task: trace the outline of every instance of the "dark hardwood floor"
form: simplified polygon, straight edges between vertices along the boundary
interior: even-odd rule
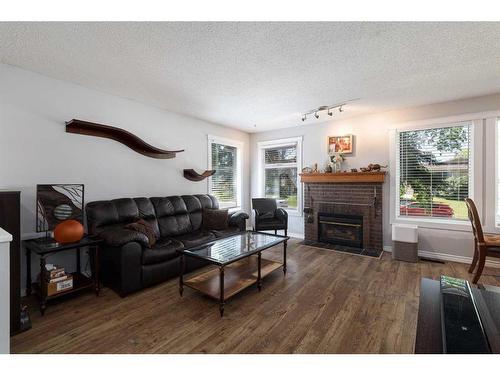
[[[280,269],[265,278],[261,293],[253,286],[229,300],[226,306],[224,318],[220,318],[217,303],[186,287],[182,299],[178,293],[177,278],[124,298],[104,287],[100,298],[90,293],[56,304],[49,305],[43,318],[35,308],[30,311],[34,328],[11,338],[12,352],[17,353],[413,353],[418,305],[420,277],[437,278],[443,274],[472,280],[466,265],[449,262],[445,264],[422,262],[416,264],[392,261],[390,254],[385,253],[380,259],[345,254],[299,245],[297,240],[290,240],[288,255],[288,272],[285,278]],[[486,269],[480,282],[500,286],[500,278],[487,275],[500,275],[499,269]],[[276,260],[281,260],[283,247],[279,246],[263,255]]]

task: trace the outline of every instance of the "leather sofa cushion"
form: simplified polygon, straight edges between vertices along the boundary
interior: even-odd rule
[[[201,204],[203,209],[208,208],[218,209],[219,208],[219,204],[216,198],[213,196],[205,194],[199,194],[194,196],[199,200]]]
[[[167,239],[163,238],[158,241],[151,249],[143,249],[143,264],[147,265],[150,264],[154,264],[166,261],[172,259],[176,258],[178,255],[177,250],[181,249],[184,247],[182,243],[173,239]]]
[[[191,195],[183,195],[182,198],[184,200],[190,219],[193,232],[194,231],[201,229],[202,225],[202,212],[203,210],[202,205],[198,197]]]
[[[215,234],[209,231],[201,230],[196,231],[181,235],[175,237],[175,240],[182,242],[185,248],[197,246],[216,239]]]
[[[185,202],[180,196],[174,196],[170,197],[155,197],[150,199],[155,209],[161,238],[162,237],[167,237],[179,235],[191,232],[192,228],[191,222]]]

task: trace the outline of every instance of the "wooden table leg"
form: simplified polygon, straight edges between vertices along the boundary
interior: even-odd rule
[[[94,258],[94,262],[93,260],[94,266],[94,271],[95,269],[94,276],[94,282],[95,292],[96,296],[99,296],[100,291],[99,272],[99,247],[98,245],[94,247],[94,254],[93,252]]]
[[[283,271],[284,275],[286,275],[287,267],[286,261],[287,253],[287,240],[284,241],[284,246],[283,251],[284,249],[283,256]]]
[[[258,273],[257,282],[258,290],[261,291],[262,287],[261,270],[261,252],[259,252],[258,255]]]
[[[183,254],[181,254],[180,259],[180,267],[179,286],[179,291],[181,298],[183,295],[183,275],[185,271],[185,259]]]
[[[77,248],[76,249],[76,254],[77,264],[77,268],[76,270],[79,275],[81,272],[81,256],[80,247],[79,247]]]
[[[224,307],[225,303],[224,298],[224,266],[221,266],[220,269],[220,302],[219,306],[220,316],[223,317],[224,311]]]
[[[46,272],[45,263],[46,265],[45,257],[41,255],[40,260],[40,311],[42,316],[44,315],[46,308],[46,294],[47,290],[45,272]]]
[[[26,296],[30,296],[32,292],[32,288],[31,269],[31,251],[26,245],[26,255],[25,253],[26,259]]]

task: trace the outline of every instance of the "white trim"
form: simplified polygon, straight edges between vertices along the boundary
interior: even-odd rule
[[[472,260],[472,257],[462,256],[445,253],[441,253],[432,251],[418,250],[418,255],[425,258],[440,260],[444,261],[448,261],[460,263],[471,264]],[[500,268],[500,261],[486,259],[485,266],[487,267]],[[392,253],[392,246],[383,246],[384,251]]]
[[[243,205],[242,199],[243,197],[243,173],[242,169],[243,163],[242,159],[243,157],[244,142],[232,139],[212,135],[208,134],[207,137],[207,167],[209,170],[212,168],[211,147],[212,143],[220,144],[235,147],[237,151],[237,164],[236,168],[237,172],[236,180],[237,188],[236,207],[225,207],[222,203],[220,207],[231,209],[239,210]],[[211,195],[212,185],[212,176],[207,179],[207,192]]]
[[[293,167],[297,167],[297,209],[292,209],[286,208],[286,210],[290,216],[302,217],[303,213],[302,214],[303,199],[302,194],[303,186],[299,179],[299,174],[302,169],[302,160],[303,156],[302,145],[303,139],[302,135],[297,137],[294,137],[262,141],[257,142],[257,146],[259,155],[258,172],[258,195],[263,198],[265,189],[264,173],[263,173],[266,168]],[[273,165],[272,167],[265,167],[264,154],[263,150],[280,146],[289,146],[294,144],[297,148],[297,162],[289,164],[286,163]]]
[[[13,239],[11,234],[2,228],[0,226],[0,243],[9,242],[13,241],[11,240]]]
[[[421,120],[409,121],[396,124],[396,127],[391,130],[410,130],[414,128],[418,129],[421,128],[423,129],[427,128],[440,127],[447,124],[452,123],[471,121],[496,117],[500,117],[500,111],[487,111],[483,112],[468,113],[459,115],[443,117],[434,118]]]
[[[304,240],[305,238],[303,233],[301,233],[287,232],[288,236],[293,238],[300,239]]]

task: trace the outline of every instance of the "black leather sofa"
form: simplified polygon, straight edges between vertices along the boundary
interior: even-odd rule
[[[229,214],[227,229],[216,231],[204,230],[202,225],[203,209],[220,208],[217,199],[210,195],[186,195],[179,196],[144,198],[128,198],[91,202],[86,205],[87,224],[89,235],[96,235],[105,240],[99,251],[100,279],[105,285],[109,286],[122,296],[161,282],[178,275],[180,269],[178,249],[196,246],[210,241],[246,230],[247,213],[240,211]],[[149,248],[147,235],[125,228],[126,224],[134,222],[142,218],[149,223],[159,238],[155,245]],[[203,266],[204,262],[188,257],[186,264],[186,272]]]

